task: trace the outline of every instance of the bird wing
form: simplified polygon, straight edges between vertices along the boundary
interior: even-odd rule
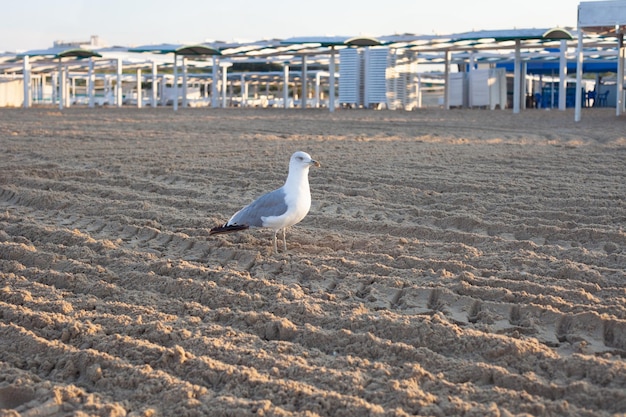
[[[227,224],[223,224],[225,225],[215,227],[210,230],[209,234],[211,235],[216,234],[229,233],[247,229],[250,227],[245,225],[241,226],[240,225],[228,226]]]
[[[288,206],[285,200],[285,191],[281,188],[263,195],[251,203],[240,210],[231,217],[227,224],[228,226],[239,225],[244,225],[254,227],[263,227],[263,217],[280,216],[287,212]]]

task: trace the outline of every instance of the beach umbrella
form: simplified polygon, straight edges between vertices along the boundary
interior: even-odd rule
[[[71,48],[60,46],[56,46],[51,48],[27,51],[18,55],[18,57],[22,57],[24,61],[24,107],[29,107],[30,103],[30,57],[49,57],[53,59],[58,59],[59,73],[59,108],[63,109],[65,99],[65,89],[66,77],[63,70],[62,61],[63,58],[74,58],[81,59],[99,57],[103,57],[98,53],[87,49],[79,48]]]
[[[186,95],[187,89],[186,66],[185,57],[194,56],[214,56],[213,66],[215,67],[216,63],[215,57],[222,54],[219,49],[207,44],[164,44],[150,45],[146,45],[129,49],[129,52],[163,54],[174,54],[174,81],[173,85],[174,93],[173,108],[176,112],[178,108],[178,56],[182,56],[183,72],[183,108],[187,103],[187,99]],[[215,78],[212,83],[216,84]]]

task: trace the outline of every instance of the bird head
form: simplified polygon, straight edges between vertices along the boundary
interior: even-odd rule
[[[299,151],[294,153],[291,157],[290,162],[290,166],[299,167],[308,167],[312,166],[319,167],[322,165],[317,161],[313,160],[309,154],[305,152]]]

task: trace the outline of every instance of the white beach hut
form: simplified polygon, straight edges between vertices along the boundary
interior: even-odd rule
[[[340,59],[339,100],[340,104],[347,104],[368,108],[372,106],[386,105],[387,99],[387,81],[386,76],[388,63],[389,49],[385,47],[369,47],[365,48],[340,50]]]
[[[340,65],[339,72],[339,103],[346,105],[359,105],[362,101],[361,85],[360,84],[362,69],[361,61],[359,51],[353,48],[339,50]]]
[[[339,104],[346,104],[363,105],[365,99],[376,100],[375,94],[379,93],[379,88],[370,88],[366,98],[364,86],[365,78],[370,80],[371,85],[381,78],[373,74],[366,75],[366,69],[363,65],[363,57],[361,48],[381,45],[381,41],[371,37],[320,36],[318,37],[296,37],[283,40],[280,44],[295,45],[317,45],[323,48],[329,48],[330,55],[329,64],[329,110],[334,112],[335,104],[335,64],[335,58],[336,50],[339,49],[340,58],[339,79]],[[377,55],[368,66],[379,66],[381,56]]]

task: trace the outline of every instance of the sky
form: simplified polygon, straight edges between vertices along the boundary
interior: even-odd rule
[[[73,41],[88,41],[92,35],[97,35],[108,46],[134,46],[164,43],[197,43],[214,40],[231,41],[248,41],[299,36],[377,36],[409,33],[423,35],[456,33],[474,30],[492,29],[576,27],[578,0],[526,0],[519,1],[485,0],[375,0],[324,0],[304,1],[282,0],[26,0],[5,0],[0,8],[0,51],[15,52],[52,47],[54,40]]]

